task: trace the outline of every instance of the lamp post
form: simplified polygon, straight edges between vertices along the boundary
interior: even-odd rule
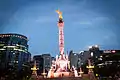
[[[91,62],[89,58],[88,61],[88,66],[85,67],[88,68],[89,72],[88,70],[88,73],[94,72],[93,71],[94,66],[91,65]]]
[[[94,75],[93,70],[94,66],[91,65],[91,62],[89,58],[88,61],[88,66],[85,67],[88,68],[88,72],[90,79],[91,80],[96,80]]]
[[[45,74],[45,69],[43,69],[43,73],[40,74],[42,74],[45,79],[47,74],[46,72]]]
[[[81,68],[80,66],[80,72],[79,73],[80,75],[78,76],[82,77],[83,73],[84,73]]]
[[[37,70],[40,69],[36,67],[36,61],[34,61],[34,65],[32,69],[31,67],[32,72],[33,70],[32,74],[37,76]]]

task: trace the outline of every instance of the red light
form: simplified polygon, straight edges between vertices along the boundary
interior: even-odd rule
[[[117,51],[113,50],[112,53],[115,53]]]

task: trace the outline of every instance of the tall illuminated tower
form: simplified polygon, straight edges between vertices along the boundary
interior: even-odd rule
[[[56,56],[56,60],[54,62],[53,60],[52,66],[49,72],[48,71],[48,76],[49,78],[54,76],[55,77],[65,76],[69,76],[69,63],[70,63],[68,59],[68,55],[66,54],[65,56],[64,51],[64,34],[63,30],[64,26],[64,20],[63,22],[62,12],[61,12],[58,10],[55,11],[57,12],[59,16],[59,20],[57,24],[59,31],[59,47],[60,55],[58,56]]]
[[[65,54],[64,53],[64,34],[63,30],[64,26],[64,20],[63,22],[62,12],[61,12],[58,10],[55,11],[59,14],[59,20],[57,24],[59,29],[59,50],[61,55]]]

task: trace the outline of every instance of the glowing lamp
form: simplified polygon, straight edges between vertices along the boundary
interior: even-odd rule
[[[94,68],[94,66],[86,66],[86,68],[90,69]]]
[[[112,53],[115,53],[117,51],[113,50]]]

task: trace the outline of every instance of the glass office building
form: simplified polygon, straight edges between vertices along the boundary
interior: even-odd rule
[[[26,36],[18,34],[14,34],[10,33],[11,34],[0,34],[0,66],[1,64],[0,69],[7,69],[5,68],[16,66],[18,70],[22,69],[23,66],[26,66],[27,63],[30,62],[31,55],[28,51],[28,40]]]

